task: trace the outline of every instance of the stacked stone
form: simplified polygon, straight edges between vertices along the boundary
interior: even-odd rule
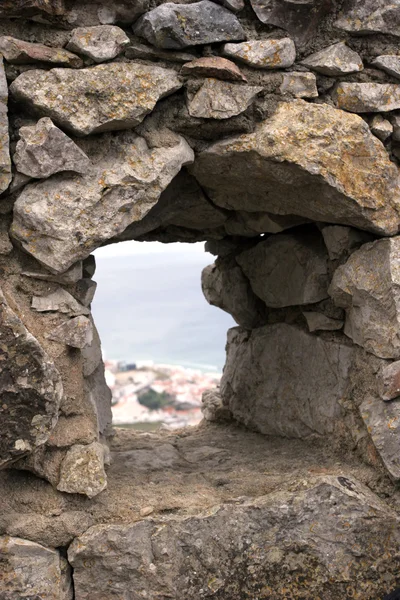
[[[355,451],[385,477],[400,481],[400,337],[399,308],[400,208],[399,167],[400,56],[398,50],[400,4],[383,0],[301,0],[249,0],[203,0],[186,3],[131,1],[4,0],[0,5],[0,95],[0,275],[0,413],[1,419],[0,466],[31,471],[49,482],[58,501],[67,493],[94,498],[106,488],[107,438],[111,418],[110,393],[105,383],[100,341],[89,309],[95,293],[93,249],[123,240],[206,241],[218,259],[203,272],[203,290],[208,301],[232,314],[239,326],[229,332],[221,396],[207,394],[205,416],[210,420],[231,418],[266,435],[324,441],[346,452]],[[1,560],[7,564],[6,595],[19,599],[29,569],[30,596],[55,600],[72,598],[69,572],[61,552],[16,538],[4,538],[0,546]],[[119,598],[118,568],[99,590],[97,577],[85,569],[85,561],[93,556],[92,541],[117,540],[118,552],[127,552],[118,529],[99,524],[71,546],[70,559],[76,569],[75,597]],[[148,577],[136,597],[172,595],[170,581]],[[363,491],[351,497],[364,498],[362,520],[372,507],[398,528],[397,516]],[[219,580],[206,592],[192,579],[179,583],[186,597],[222,594]],[[149,548],[155,532],[147,524],[129,529],[129,540],[144,540]],[[376,598],[386,577],[378,573],[363,597]],[[230,600],[243,599],[244,587],[228,592]],[[329,597],[343,598],[343,585],[338,585]],[[31,561],[41,563],[37,578],[32,576]],[[327,588],[313,588],[312,597],[323,597]],[[49,573],[56,573],[57,587],[49,588]],[[175,544],[186,544],[184,532],[178,531]],[[330,481],[330,496],[344,500]],[[156,570],[149,552],[145,568]],[[329,580],[329,565],[322,568]]]

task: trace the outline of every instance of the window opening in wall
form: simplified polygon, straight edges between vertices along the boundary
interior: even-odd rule
[[[216,387],[219,383],[225,358],[226,331],[235,324],[229,315],[207,303],[201,289],[201,270],[213,262],[214,257],[204,251],[204,244],[164,244],[157,242],[125,242],[96,250],[96,279],[98,286],[92,308],[95,321],[101,339],[106,371],[106,379],[113,395],[113,424],[143,430],[154,430],[165,424],[171,429],[197,424],[201,419],[201,397],[204,390]]]

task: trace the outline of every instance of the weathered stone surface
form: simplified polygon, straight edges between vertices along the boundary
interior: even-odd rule
[[[96,441],[88,445],[76,445],[69,449],[62,463],[60,473],[60,479],[57,490],[70,493],[84,494],[90,498],[94,497],[104,490],[107,486],[107,478],[104,469],[104,449],[102,445]]]
[[[97,283],[89,278],[82,278],[78,283],[76,287],[74,292],[75,296],[82,305],[88,307],[92,303],[97,287]]]
[[[345,42],[339,42],[309,56],[301,62],[302,64],[322,74],[329,76],[338,76],[358,72],[363,69],[363,63],[361,57],[347,46]]]
[[[82,349],[91,345],[93,338],[93,327],[91,322],[86,316],[78,316],[63,323],[51,332],[48,336],[49,339],[72,347]]]
[[[364,245],[353,253],[345,264],[337,269],[332,280],[329,292],[336,305],[346,309],[346,322],[344,331],[352,340],[377,356],[383,358],[400,358],[400,237],[382,239]]]
[[[98,439],[98,433],[96,419],[91,415],[72,415],[68,417],[61,415],[47,443],[47,447],[56,448],[67,448],[77,444],[90,444]]]
[[[381,142],[372,135],[368,126],[361,118],[325,105],[316,105],[299,100],[289,103],[281,103],[271,117],[258,125],[253,133],[227,139],[213,144],[199,155],[191,170],[214,203],[231,210],[261,211],[278,214],[297,215],[318,221],[350,225],[378,233],[392,235],[398,231],[399,207],[398,169],[390,160]]]
[[[96,140],[96,163],[91,172],[84,176],[70,175],[58,175],[37,184],[28,185],[20,195],[14,207],[13,235],[20,240],[25,250],[55,273],[63,272],[78,260],[86,257],[105,241],[123,232],[130,224],[141,220],[157,202],[161,194],[183,165],[193,161],[193,152],[184,139],[178,137],[176,146],[149,149],[144,139],[131,132],[125,132],[114,136],[106,135],[100,145]],[[79,211],[75,202],[79,197]]]
[[[398,0],[395,0],[388,3],[387,0],[367,0],[363,1],[357,0],[347,0],[339,17],[335,24],[335,27],[342,30],[360,35],[367,35],[373,33],[382,33],[400,36],[400,5]]]
[[[229,43],[224,45],[223,52],[226,56],[237,59],[254,68],[265,69],[271,69],[286,68],[292,66],[296,58],[296,49],[293,41],[289,38],[283,38],[281,39],[251,40],[241,43]]]
[[[205,420],[211,422],[228,422],[232,420],[232,416],[228,408],[224,405],[218,389],[211,389],[205,391],[202,395],[202,405],[201,409]]]
[[[130,41],[128,37],[122,29],[118,27],[110,25],[102,25],[90,27],[80,27],[73,30],[71,38],[66,47],[73,52],[86,56],[98,63],[113,59],[121,53],[129,45]]]
[[[66,171],[73,171],[81,173],[86,173],[90,166],[90,160],[80,148],[62,131],[52,123],[51,119],[46,117],[39,120],[35,126],[22,127],[19,131],[20,139],[16,147],[16,151],[13,158],[18,171],[33,178],[46,178],[56,173]]]
[[[63,15],[66,10],[64,0],[2,0],[0,7],[0,17],[26,17],[37,14],[40,14],[56,16]]]
[[[125,53],[126,58],[132,59],[139,58],[152,60],[157,59],[165,60],[173,62],[184,63],[192,61],[196,59],[196,56],[187,52],[183,52],[159,49],[157,48],[136,42],[133,41]]]
[[[0,438],[0,467],[8,464],[45,443],[57,421],[59,407],[62,395],[62,385],[60,376],[53,363],[43,350],[36,339],[31,335],[17,315],[11,308],[0,290],[0,352],[2,360],[0,362],[0,414],[2,425],[2,434]]]
[[[251,500],[218,506],[214,510],[193,516],[167,516],[163,519],[154,517],[129,524],[110,524],[94,526],[72,543],[67,554],[74,570],[75,595],[82,600],[97,595],[96,600],[118,600],[122,589],[129,589],[132,598],[199,598],[206,595],[235,600],[264,596],[277,599],[288,590],[294,598],[322,598],[328,594],[335,600],[362,592],[365,598],[379,597],[379,590],[387,588],[384,571],[392,578],[397,564],[396,552],[400,546],[397,516],[378,497],[352,477],[320,477],[304,487]],[[389,547],[393,549],[388,558],[384,558]],[[334,536],[326,535],[327,530],[336,532]],[[359,559],[354,561],[355,551]],[[246,564],[246,576],[242,575]],[[389,569],[384,568],[389,560]]]
[[[64,288],[60,288],[47,296],[33,296],[31,305],[32,309],[38,312],[58,312],[66,314],[70,316],[88,315],[90,313],[89,309],[82,305],[68,292]]]
[[[333,0],[303,0],[299,1],[287,0],[250,0],[252,6],[259,20],[268,25],[274,25],[288,31],[295,40],[298,45],[303,46],[314,36],[319,26],[323,21],[324,17],[328,15],[333,6]]]
[[[234,12],[238,12],[244,8],[245,4],[244,0],[213,0],[220,4],[224,6],[228,9]]]
[[[304,234],[279,234],[262,241],[252,248],[241,253],[236,259],[246,277],[249,279],[253,292],[264,301],[267,306],[273,308],[315,303],[328,297],[328,256],[322,238],[319,233],[308,232]]]
[[[84,377],[88,377],[95,371],[102,361],[101,341],[96,327],[93,323],[93,339],[91,344],[82,350],[83,366],[83,373]],[[89,383],[89,387],[93,387],[92,382]],[[111,404],[111,399],[108,403]]]
[[[72,576],[66,560],[60,556],[58,551],[27,540],[13,537],[0,537],[0,565],[1,597],[5,600],[39,599],[44,600],[73,600]]]
[[[8,232],[8,223],[1,220],[0,221],[0,255],[6,255],[10,253],[13,249],[13,246],[10,240]]]
[[[391,75],[397,78],[400,78],[400,56],[392,55],[381,55],[374,59],[371,63],[371,65],[381,69]]]
[[[347,83],[343,82],[338,84],[334,93],[334,98],[338,107],[347,111],[356,113],[381,112],[387,112],[400,108],[400,84],[381,84],[372,82],[366,83]]]
[[[194,60],[183,65],[181,70],[181,74],[184,75],[206,77],[211,77],[223,80],[240,81],[246,82],[247,80],[236,64],[229,60],[221,57],[209,56],[211,57],[203,57]]]
[[[322,228],[322,233],[328,252],[330,260],[337,260],[346,257],[362,245],[373,240],[373,237],[368,233],[349,227],[335,225],[333,226],[327,226]]]
[[[254,101],[256,97],[263,89],[259,86],[239,85],[212,78],[208,78],[194,95],[189,94],[187,106],[190,116],[201,118],[227,119],[244,112]]]
[[[107,0],[100,0],[100,5],[97,9],[97,15],[101,24],[113,24],[117,23],[126,24],[131,24],[137,20],[139,16],[140,16],[148,10],[149,6],[149,0],[136,0],[133,2],[130,0],[115,0],[111,3]]]
[[[390,402],[382,402],[381,399],[370,396],[365,398],[360,407],[360,413],[370,434],[374,444],[387,470],[393,479],[400,481],[400,403],[397,399]]]
[[[307,322],[307,325],[310,332],[325,330],[328,331],[333,331],[343,329],[344,321],[333,319],[319,312],[308,311],[304,311],[303,314]]]
[[[98,432],[102,434],[106,432],[111,423],[112,419],[111,405],[112,395],[110,390],[106,383],[104,371],[104,366],[101,360],[96,369],[87,377],[86,381],[89,397],[92,405],[96,407]]]
[[[43,268],[39,269],[35,271],[26,271],[22,272],[22,275],[32,278],[42,280],[59,283],[61,284],[70,285],[77,283],[82,277],[83,271],[82,267],[82,263],[83,262],[79,261],[74,264],[66,271],[63,273],[56,275],[50,272]]]
[[[340,341],[330,341],[305,332],[294,326],[281,323],[258,328],[250,332],[239,328],[232,329],[228,332],[227,359],[221,383],[221,393],[224,403],[230,410],[234,418],[248,427],[268,435],[305,438],[311,435],[329,435],[341,430],[343,417],[343,410],[340,403],[344,396],[349,382],[349,373],[355,348]]]
[[[4,69],[3,59],[0,55],[0,194],[6,190],[12,181],[11,162],[9,147],[9,134],[8,113],[8,109],[7,105],[8,101],[8,86]]]
[[[228,10],[208,0],[202,0],[193,4],[176,4],[171,2],[160,5],[141,17],[134,26],[134,33],[144,38],[158,48],[177,49],[189,46],[200,45],[233,40],[242,40],[246,37],[242,27],[237,18]]]
[[[371,123],[371,130],[374,135],[379,139],[384,142],[392,135],[393,131],[393,125],[386,119],[380,114],[374,116]]]
[[[387,401],[392,400],[400,396],[400,361],[396,361],[385,366],[381,370],[380,376],[381,382],[381,396],[382,400]]]
[[[0,36],[0,52],[8,63],[15,64],[26,64],[45,63],[67,67],[78,68],[83,66],[82,60],[77,56],[61,48],[53,48],[37,43],[32,43],[28,42],[8,36]]]
[[[250,329],[259,326],[265,322],[266,314],[265,308],[260,300],[256,296],[252,290],[248,280],[244,275],[240,267],[236,264],[234,259],[225,259],[219,258],[216,263],[205,268],[202,273],[202,288],[204,296],[209,304],[216,306],[229,313],[239,325]]]
[[[294,72],[282,74],[282,83],[279,89],[282,94],[290,94],[297,98],[313,98],[318,97],[318,92],[316,82],[316,77],[312,73]]]
[[[77,135],[85,135],[107,131],[132,128],[139,124],[147,114],[151,112],[158,100],[178,90],[182,84],[173,70],[152,66],[130,63],[111,63],[77,71],[66,69],[53,69],[49,71],[29,71],[22,74],[13,82],[10,88],[15,99],[23,102],[42,116],[49,116],[59,125]]]

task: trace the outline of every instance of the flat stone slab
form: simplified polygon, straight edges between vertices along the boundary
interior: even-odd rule
[[[334,92],[334,98],[338,107],[347,111],[356,113],[385,112],[395,110],[400,108],[400,84],[359,83],[346,83],[344,82],[337,85]]]
[[[333,77],[358,72],[363,69],[363,62],[360,56],[352,50],[343,42],[339,42],[309,56],[302,61],[303,65],[322,74]]]
[[[181,74],[184,75],[204,77],[212,77],[223,80],[240,81],[246,82],[247,80],[236,64],[231,61],[221,57],[210,56],[212,57],[203,57],[194,60],[183,65],[181,70]]]
[[[223,49],[223,53],[230,58],[234,58],[254,68],[263,69],[273,69],[286,68],[292,66],[296,58],[296,50],[294,42],[289,38],[284,38],[280,39],[252,40],[240,43],[229,43],[224,45]]]
[[[49,71],[34,70],[23,73],[12,84],[10,89],[15,99],[24,103],[27,107],[41,115],[50,117],[57,124],[76,135],[81,136],[107,131],[133,128],[141,122],[147,114],[151,112],[158,100],[178,90],[183,86],[174,70],[132,63],[111,63],[87,69],[76,70],[66,69],[53,69]]]
[[[8,36],[0,36],[0,51],[6,61],[12,64],[27,64],[44,63],[74,68],[79,68],[83,66],[83,61],[76,55],[62,48],[54,48],[41,44],[28,42]]]
[[[260,86],[240,85],[227,82],[212,78],[207,78],[198,91],[193,95],[188,95],[188,100],[187,105],[190,116],[199,118],[227,119],[242,113],[253,103],[257,95],[264,89]]]

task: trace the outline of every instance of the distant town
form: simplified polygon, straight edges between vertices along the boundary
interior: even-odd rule
[[[113,423],[117,426],[126,426],[145,431],[154,430],[163,425],[171,429],[175,429],[198,424],[202,420],[201,405],[202,392],[219,385],[221,374],[217,373],[205,373],[199,370],[164,364],[155,364],[148,362],[127,363],[109,360],[105,362],[107,384],[112,392],[112,401]]]

